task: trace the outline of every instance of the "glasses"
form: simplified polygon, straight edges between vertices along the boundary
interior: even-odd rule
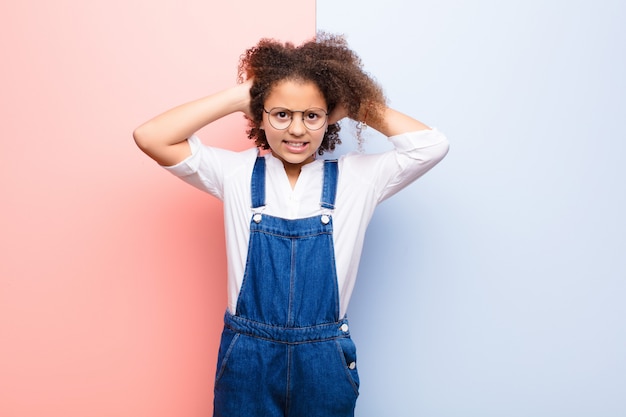
[[[312,108],[301,111],[291,110],[279,107],[276,107],[269,110],[269,111],[264,108],[264,112],[268,114],[268,121],[272,127],[278,130],[285,130],[290,126],[293,120],[293,113],[302,113],[302,120],[305,126],[309,130],[319,130],[326,124],[328,113],[324,110],[320,108]]]

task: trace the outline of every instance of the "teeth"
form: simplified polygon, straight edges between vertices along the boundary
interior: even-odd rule
[[[294,147],[302,147],[306,144],[299,142],[286,142],[287,145]]]

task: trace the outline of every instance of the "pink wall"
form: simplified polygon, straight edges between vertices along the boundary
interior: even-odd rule
[[[315,35],[315,2],[310,0],[288,7],[276,0],[223,2],[217,7],[210,1],[64,0],[53,2],[22,0],[0,4],[0,112],[1,116],[0,181],[0,415],[4,417],[56,416],[73,417],[210,416],[215,357],[225,302],[223,233],[220,203],[162,171],[136,148],[130,135],[135,126],[166,108],[234,84],[238,56],[262,36],[298,42]],[[243,134],[241,116],[227,118],[200,133],[205,141],[234,148],[250,146]]]

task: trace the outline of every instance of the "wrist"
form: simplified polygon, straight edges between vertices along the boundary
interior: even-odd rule
[[[368,116],[371,116],[372,104],[372,102],[368,101],[363,103],[362,103],[359,109],[359,111],[357,115],[357,121],[359,124],[360,128],[364,128],[363,129],[368,127]]]
[[[369,126],[377,130],[379,130],[380,125],[383,124],[387,107],[383,104],[372,101],[368,101],[362,103],[359,109],[356,120],[361,128],[365,128]]]
[[[239,112],[248,113],[250,104],[250,95],[249,88],[245,84],[239,84],[223,92],[228,96],[229,106],[232,112]]]

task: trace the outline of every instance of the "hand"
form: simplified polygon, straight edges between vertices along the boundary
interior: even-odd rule
[[[254,83],[254,79],[252,78],[246,80],[238,86],[242,91],[243,100],[241,104],[241,110],[248,118],[252,119],[252,115],[250,107],[250,90]]]
[[[334,124],[338,122],[342,119],[348,116],[348,112],[347,109],[343,103],[339,103],[328,116],[328,124]]]

